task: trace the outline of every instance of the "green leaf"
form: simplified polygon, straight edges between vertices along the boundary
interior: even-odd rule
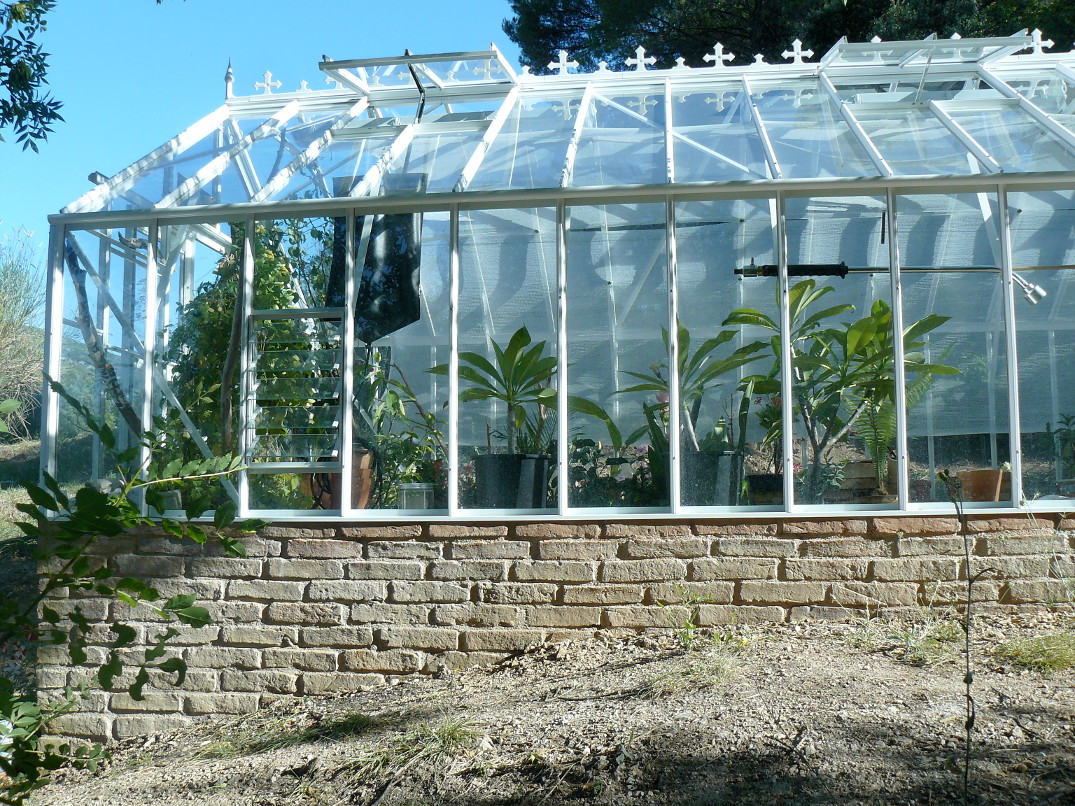
[[[178,674],[174,685],[178,687],[183,685],[187,671],[187,665],[182,659],[173,657],[160,664],[158,668],[165,672]]]
[[[175,611],[175,614],[182,623],[195,627],[203,627],[213,622],[207,609],[199,606],[185,608]]]
[[[118,647],[131,644],[135,639],[137,634],[135,629],[128,625],[118,623],[111,626],[110,629],[112,632],[116,633],[117,637],[111,646]]]
[[[111,652],[106,663],[100,667],[97,675],[101,685],[106,690],[111,688],[115,677],[119,676],[122,672],[124,666],[115,652]]]
[[[219,529],[227,528],[235,521],[237,514],[237,508],[233,501],[229,500],[218,505],[214,513],[214,526]]]

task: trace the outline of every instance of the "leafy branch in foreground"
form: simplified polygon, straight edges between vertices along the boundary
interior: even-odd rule
[[[47,782],[46,773],[69,763],[94,769],[105,752],[100,746],[76,747],[46,743],[42,738],[50,722],[73,711],[92,689],[110,689],[120,681],[133,700],[142,700],[152,672],[181,686],[187,671],[183,659],[167,655],[167,643],[181,634],[173,623],[199,628],[211,622],[208,610],[196,604],[193,594],[178,594],[164,601],[157,589],[134,577],[119,577],[90,550],[101,537],[115,537],[133,528],[156,525],[135,502],[143,495],[147,505],[162,511],[166,508],[159,487],[168,482],[222,478],[240,470],[239,459],[230,455],[189,462],[172,461],[162,464],[154,458],[168,445],[168,437],[144,432],[131,446],[120,449],[116,433],[50,377],[49,385],[84,421],[113,459],[115,481],[80,488],[70,496],[50,474],[44,474],[42,485],[23,483],[32,503],[20,503],[17,508],[29,518],[16,524],[29,539],[38,541],[35,556],[44,572],[37,596],[22,606],[0,593],[0,644],[21,640],[36,649],[64,646],[74,666],[89,662],[89,643],[100,644],[101,625],[92,624],[77,602],[80,595],[112,599],[133,608],[144,607],[161,621],[160,631],[140,641],[138,628],[113,619],[108,625],[104,660],[87,679],[46,701],[37,701],[31,689],[0,676],[0,770],[6,777],[6,790],[0,792],[0,803],[21,803],[27,794]],[[213,523],[222,548],[232,556],[245,556],[245,547],[236,537],[222,532],[250,533],[264,525],[259,521],[236,522],[236,507],[230,502],[216,506]],[[210,533],[190,521],[208,510],[208,499],[190,502],[182,519],[163,518],[158,523],[168,535],[205,544]],[[75,606],[62,614],[57,603],[62,592],[69,591]]]

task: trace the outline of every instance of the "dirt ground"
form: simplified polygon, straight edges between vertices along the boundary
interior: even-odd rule
[[[534,648],[493,668],[475,669],[444,678],[415,678],[356,694],[334,698],[286,700],[250,716],[212,721],[177,733],[135,740],[116,748],[111,761],[97,773],[63,772],[33,802],[62,805],[178,806],[182,804],[358,804],[384,806],[435,804],[892,804],[961,804],[964,702],[960,660],[961,630],[951,615],[924,611],[909,619],[738,628],[714,635],[692,635],[690,629],[645,635],[614,635]],[[970,803],[1075,805],[1075,670],[1040,673],[1003,658],[1009,640],[1049,634],[1073,635],[1075,615],[1067,611],[984,616],[977,620],[976,724]]]

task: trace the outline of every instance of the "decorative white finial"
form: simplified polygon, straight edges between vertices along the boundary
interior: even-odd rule
[[[675,59],[675,66],[671,69],[679,70],[690,69],[686,64],[684,57],[680,56]]]
[[[870,42],[874,44],[877,44],[882,42],[882,40],[879,36],[875,35],[875,36],[871,38]]]
[[[1042,40],[1042,33],[1040,29],[1034,29],[1031,34],[1032,40],[1031,46],[1033,50],[1034,55],[1042,55],[1044,48],[1049,48],[1053,47],[1054,43],[1052,40]]]
[[[764,55],[759,53],[755,55],[753,65],[757,66],[768,65],[765,61]]]
[[[707,62],[713,62],[715,67],[723,66],[723,63],[732,61],[736,56],[732,53],[725,53],[722,43],[717,42],[712,53],[708,53],[702,58]]]
[[[644,71],[647,69],[646,65],[651,65],[656,63],[656,57],[646,57],[644,47],[640,46],[635,49],[636,57],[626,59],[624,63],[629,66],[634,66],[637,71]]]
[[[235,80],[230,57],[229,60],[225,76],[225,98],[229,99],[233,97],[233,85]]]
[[[526,76],[531,75],[531,69],[529,65],[523,65],[521,71],[521,75]]]
[[[809,57],[813,57],[814,53],[811,49],[802,50],[802,43],[800,39],[795,39],[792,44],[793,49],[782,52],[782,57],[786,59],[793,59],[793,65],[804,65],[803,56]]]
[[[576,69],[579,67],[579,63],[574,60],[568,61],[568,51],[561,49],[558,54],[558,61],[551,62],[546,66],[550,70],[556,70],[560,75],[564,75],[568,73],[568,68],[572,67]]]
[[[334,77],[330,75],[325,77],[325,83],[332,85],[329,89],[341,89],[344,87],[343,83]]]
[[[599,61],[598,66],[598,71],[596,72],[603,73],[610,72],[608,67],[608,63],[605,61]]]
[[[470,71],[473,75],[478,76],[485,80],[491,80],[494,72],[499,72],[500,67],[487,58],[481,62],[481,66],[474,68]]]
[[[950,39],[955,40],[959,40],[963,37],[957,32],[955,32],[951,35]]]
[[[254,83],[254,90],[262,89],[264,95],[272,94],[273,88],[278,88],[282,86],[282,82],[272,80],[272,74],[270,71],[266,71],[263,76],[263,81]]]
[[[303,92],[310,91],[307,80],[300,81],[299,90]]]

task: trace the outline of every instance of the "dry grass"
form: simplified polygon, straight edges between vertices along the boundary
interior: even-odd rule
[[[344,773],[361,780],[399,775],[416,763],[434,767],[472,748],[477,744],[479,736],[464,720],[453,717],[448,717],[433,725],[421,724],[395,737],[383,746],[368,750],[339,767],[335,774]]]
[[[1075,633],[1062,632],[1005,642],[997,649],[997,656],[1012,663],[1044,673],[1051,673],[1075,668]]]

